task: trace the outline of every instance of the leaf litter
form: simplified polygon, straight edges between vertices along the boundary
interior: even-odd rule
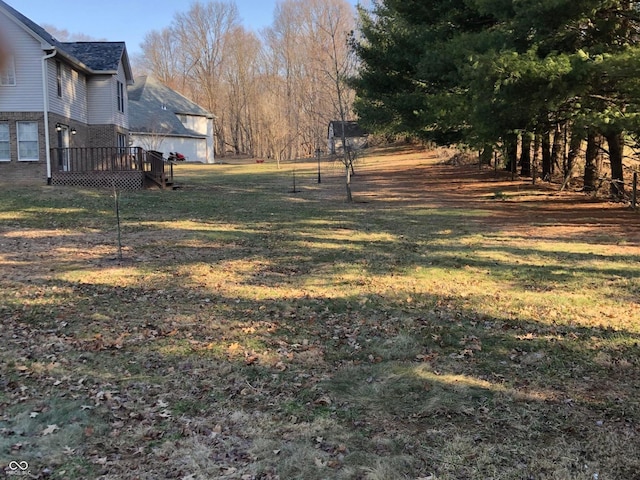
[[[579,323],[561,304],[550,317],[537,319],[539,307],[519,308],[509,297],[513,285],[503,284],[491,304],[469,306],[475,295],[442,282],[431,292],[399,267],[393,278],[376,274],[371,259],[358,265],[371,265],[353,278],[345,272],[334,278],[343,285],[322,287],[309,265],[291,266],[285,256],[291,245],[284,230],[270,245],[270,263],[261,258],[251,267],[247,259],[268,252],[246,239],[232,239],[229,251],[215,253],[190,240],[188,254],[174,247],[180,236],[139,228],[126,254],[146,260],[113,266],[99,257],[111,253],[99,234],[57,236],[56,230],[14,229],[2,260],[10,268],[0,281],[7,302],[3,305],[0,440],[0,465],[25,459],[36,478],[240,478],[433,478],[630,478],[638,469],[638,402],[629,393],[638,387],[638,324],[627,331]],[[358,181],[371,188],[371,201],[394,197],[391,185],[381,188],[382,168],[370,166]],[[394,262],[403,262],[420,252],[404,243]],[[368,255],[387,258],[386,246],[371,244]],[[396,170],[404,184],[416,189],[416,170],[406,179]],[[435,255],[426,265],[445,262],[445,270],[458,268]],[[504,271],[488,266],[486,276],[500,277]],[[459,284],[474,270],[460,271]],[[637,321],[637,308],[624,307]],[[40,261],[44,252],[53,252],[46,263]],[[638,255],[628,244],[624,255]],[[455,224],[438,230],[456,232]],[[605,302],[598,311],[611,311]]]

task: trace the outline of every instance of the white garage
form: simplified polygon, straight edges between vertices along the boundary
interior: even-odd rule
[[[135,77],[134,84],[128,87],[130,132],[130,146],[141,147],[146,150],[161,151],[167,159],[171,152],[178,152],[184,155],[186,162],[215,163],[213,138],[214,132],[214,115],[175,91],[149,76]]]

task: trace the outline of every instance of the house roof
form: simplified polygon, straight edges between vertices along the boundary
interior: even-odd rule
[[[126,46],[124,42],[65,42],[60,44],[65,51],[69,53],[89,68],[96,72],[116,72],[123,57],[128,58],[126,50]]]
[[[339,120],[335,120],[330,122],[330,127],[333,127],[333,133],[334,137],[342,137],[343,127],[344,124],[344,135],[346,138],[363,137],[369,135],[366,131],[362,129],[356,121],[347,121],[343,122]]]
[[[122,62],[127,80],[131,81],[133,77],[128,56],[124,42],[60,42],[43,28],[10,6],[4,1],[0,0],[0,11],[4,11],[7,15],[11,17],[37,40],[41,43],[43,50],[56,50],[57,54],[66,59],[80,69],[93,74],[112,74],[117,72],[120,62]]]
[[[212,114],[195,103],[150,76],[135,77],[134,85],[128,87],[130,131],[136,133],[144,133],[205,138],[205,135],[186,128],[178,118],[177,114],[214,118]]]

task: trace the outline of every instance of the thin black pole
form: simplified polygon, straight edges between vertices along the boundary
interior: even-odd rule
[[[114,196],[115,206],[115,210],[117,222],[117,231],[118,253],[118,259],[122,261],[122,253],[121,230],[120,214],[119,205],[119,195],[114,182],[113,185]]]
[[[637,188],[638,172],[634,172],[633,175],[633,183],[632,204],[632,208],[635,210],[637,207]]]
[[[318,147],[315,152],[316,154],[318,167],[317,178],[317,183],[320,184],[321,184],[321,176],[320,161],[320,157],[321,151]]]

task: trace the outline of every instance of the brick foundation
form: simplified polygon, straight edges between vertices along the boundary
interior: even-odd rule
[[[37,184],[44,184],[48,183],[46,161],[46,146],[44,130],[44,116],[42,112],[0,112],[0,122],[9,124],[10,144],[10,161],[0,161],[0,183]],[[86,125],[52,113],[49,117],[49,131],[50,147],[55,148],[59,147],[58,133],[55,124],[60,123],[76,131],[75,135],[69,135],[69,147],[117,147],[118,134],[128,135],[128,131],[114,125]],[[38,123],[39,141],[39,161],[18,161],[17,130],[17,123],[21,121],[34,121]]]
[[[32,184],[39,184],[46,183],[47,179],[46,170],[46,148],[44,136],[44,117],[42,113],[32,112],[0,112],[0,122],[9,124],[10,152],[11,161],[0,161],[0,182],[5,183]],[[39,139],[39,161],[19,161],[18,156],[17,133],[17,122],[21,121],[29,121],[38,123]]]

